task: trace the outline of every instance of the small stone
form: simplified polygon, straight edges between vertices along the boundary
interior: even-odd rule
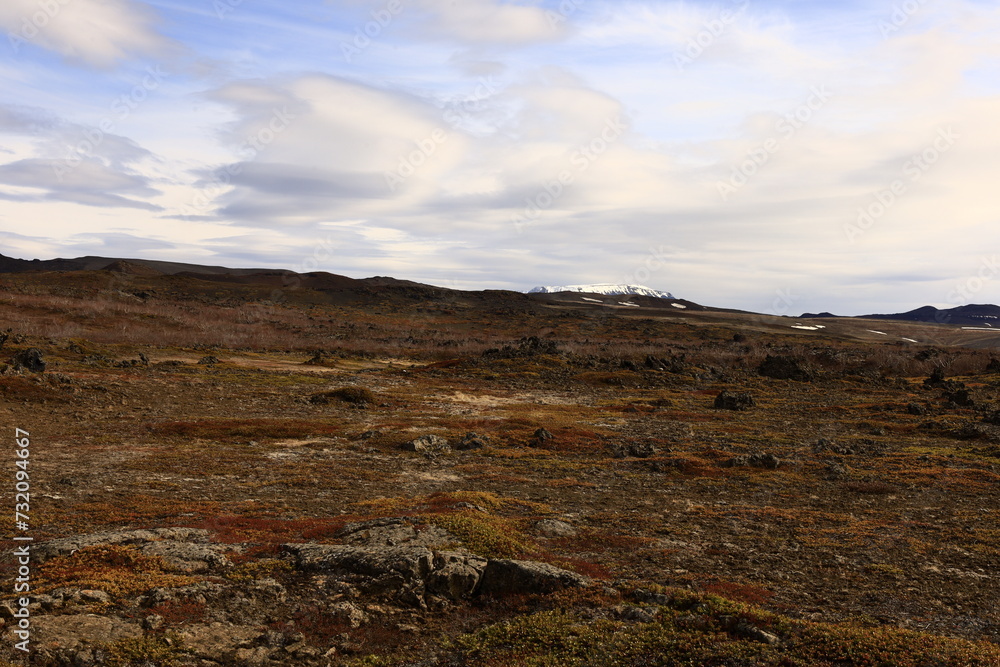
[[[578,531],[570,524],[560,520],[554,519],[543,519],[535,522],[535,528],[541,536],[552,538],[571,537],[577,535]]]
[[[469,432],[459,442],[456,448],[461,451],[474,450],[481,449],[489,445],[490,438],[487,436],[481,436],[473,432]]]
[[[404,444],[402,448],[406,451],[419,452],[446,452],[452,450],[447,439],[437,435],[425,435],[414,439]]]
[[[656,621],[654,614],[650,610],[635,606],[623,606],[617,610],[620,617],[624,620],[640,623],[651,623]]]
[[[846,467],[839,463],[835,462],[829,462],[825,469],[827,479],[841,479],[849,476],[850,472]]]
[[[368,617],[366,613],[350,602],[338,602],[330,607],[331,613],[336,619],[347,623],[350,627],[355,629],[368,622]]]
[[[107,592],[99,590],[85,590],[80,590],[80,599],[86,603],[108,603],[111,599]]]
[[[539,428],[534,433],[531,439],[528,443],[530,447],[541,447],[549,441],[553,440],[554,438],[553,434],[543,428]]]
[[[780,459],[772,454],[759,452],[749,455],[741,455],[730,459],[722,464],[723,467],[755,467],[773,470],[779,468],[781,463]]]
[[[770,645],[776,645],[781,643],[780,638],[773,634],[751,625],[745,624],[739,624],[736,628],[736,634],[741,637]]]

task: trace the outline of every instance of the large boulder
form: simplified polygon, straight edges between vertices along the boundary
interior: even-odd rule
[[[46,368],[46,363],[40,350],[36,348],[28,348],[17,352],[13,357],[11,363],[15,370],[27,370],[31,372],[40,373],[44,372]]]
[[[487,564],[478,590],[479,594],[495,596],[540,593],[548,593],[568,588],[588,587],[592,584],[588,578],[573,572],[548,564],[539,562],[507,559],[492,559]]]
[[[755,400],[750,393],[734,393],[724,390],[715,398],[714,407],[717,409],[722,409],[736,411],[743,411],[756,406]]]
[[[388,547],[370,546],[304,544],[286,544],[283,549],[294,557],[297,569],[308,572],[339,575],[348,575],[351,584],[369,593],[394,597],[404,602],[421,604],[425,593],[456,600],[471,596],[475,592],[488,561],[465,551],[432,551],[425,546],[405,545]]]
[[[758,368],[758,372],[761,376],[784,380],[792,380],[804,382],[808,382],[813,379],[813,375],[803,367],[800,361],[792,357],[779,355],[779,356],[768,355]]]

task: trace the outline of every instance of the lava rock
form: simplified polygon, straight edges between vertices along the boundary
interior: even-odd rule
[[[758,368],[758,372],[761,376],[784,380],[792,380],[804,382],[812,381],[813,375],[801,366],[801,362],[793,357],[785,356],[776,356],[768,355]]]
[[[536,522],[534,526],[536,531],[542,536],[551,538],[570,537],[577,535],[577,530],[570,524],[560,520],[554,519],[543,519]]]
[[[481,436],[473,432],[469,432],[460,440],[455,449],[462,451],[481,449],[489,445],[490,439],[488,436]]]
[[[36,348],[28,348],[17,352],[13,357],[11,362],[15,370],[27,370],[31,372],[40,373],[44,372],[47,365],[40,350]]]
[[[735,411],[742,411],[747,410],[756,406],[756,402],[750,393],[734,393],[724,390],[715,398],[714,407],[717,409],[723,409]]]
[[[773,470],[779,468],[781,463],[780,459],[772,454],[759,452],[749,455],[743,455],[732,458],[723,463],[723,467],[755,467]]]
[[[431,434],[418,437],[404,444],[403,449],[407,451],[418,452],[445,452],[452,451],[449,442],[446,438],[436,435]]]
[[[550,432],[543,428],[539,428],[534,433],[529,443],[529,447],[541,447],[549,441],[553,440],[554,436]]]
[[[550,593],[561,589],[589,587],[592,583],[587,577],[544,563],[529,561],[502,559],[495,559],[488,562],[484,571],[478,593],[482,595],[514,595],[540,593]]]

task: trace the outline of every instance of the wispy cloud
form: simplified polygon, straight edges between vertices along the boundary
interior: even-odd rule
[[[171,42],[156,31],[157,18],[147,4],[133,0],[51,0],[45,3],[34,0],[6,0],[0,6],[0,26],[7,34],[8,44],[17,54],[38,47],[58,53],[70,61],[98,68],[109,68],[120,62],[139,56],[161,55],[171,49]]]
[[[992,178],[1000,152],[998,8],[969,0],[928,3],[900,18],[892,3],[807,4],[768,0],[697,3],[668,0],[535,2],[415,0],[321,3],[233,2],[221,18],[208,6],[157,0],[154,10],[139,1],[55,0],[64,9],[18,51],[19,68],[0,66],[0,77],[13,93],[0,113],[0,231],[38,223],[40,238],[75,249],[74,230],[57,222],[71,209],[103,234],[126,234],[118,248],[178,259],[186,252],[211,262],[291,267],[328,246],[321,269],[355,275],[378,273],[447,284],[525,289],[535,285],[615,281],[643,266],[653,248],[670,247],[669,259],[648,275],[651,285],[703,302],[767,310],[777,291],[793,291],[802,310],[870,311],[947,301],[948,286],[977,267],[979,247],[997,238]],[[135,86],[152,57],[176,64],[166,84],[101,135],[101,146],[81,154],[75,148],[106,119],[109,102]],[[899,180],[906,188],[853,242],[844,229]],[[0,8],[0,25],[16,34],[33,2],[17,0]],[[959,137],[947,151],[925,155],[943,130]],[[76,153],[81,166],[59,179],[53,167]],[[364,51],[346,59],[342,47],[364,41]],[[41,242],[11,237],[12,247],[37,248]],[[133,241],[144,236],[172,247]]]

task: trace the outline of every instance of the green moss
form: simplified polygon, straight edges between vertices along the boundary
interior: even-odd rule
[[[104,648],[105,657],[101,664],[107,667],[145,667],[150,664],[159,667],[168,667],[177,665],[180,651],[175,639],[169,645],[165,637],[142,637],[131,639],[124,639],[108,645]]]
[[[464,511],[455,513],[429,515],[430,522],[446,530],[460,540],[463,547],[476,554],[488,558],[521,558],[537,552],[538,548],[521,531],[515,521],[474,511]]]
[[[656,616],[655,622],[627,622],[558,610],[525,615],[457,638],[444,648],[459,662],[494,667],[525,665],[552,667],[646,665],[651,666],[733,664],[786,666],[829,665],[919,667],[925,665],[984,666],[998,664],[1000,649],[986,642],[976,643],[888,627],[811,623],[783,617],[754,607],[713,596],[703,596],[675,590],[668,605],[646,608]],[[767,643],[755,637],[747,628],[765,631],[779,638],[778,643]]]

